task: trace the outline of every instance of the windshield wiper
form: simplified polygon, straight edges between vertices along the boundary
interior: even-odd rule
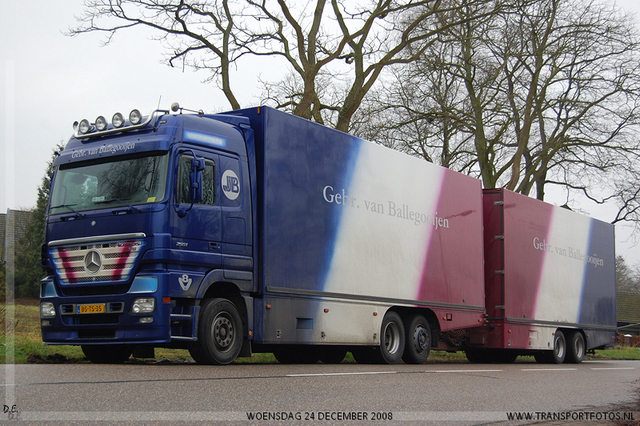
[[[72,208],[72,206],[76,206],[78,204],[61,204],[61,205],[50,207],[50,211],[51,210],[59,208],[66,208],[70,210],[76,214],[76,217],[86,217],[86,214],[82,214],[76,210]]]
[[[141,210],[126,202],[117,198],[112,198],[108,200],[103,200],[94,202],[94,204],[100,204],[109,203],[115,201],[116,201],[129,207],[131,210],[139,213]]]

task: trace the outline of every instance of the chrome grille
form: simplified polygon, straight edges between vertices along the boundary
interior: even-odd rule
[[[62,245],[51,248],[52,256],[56,270],[63,284],[77,284],[99,282],[117,282],[127,280],[140,253],[143,245],[143,239],[124,240],[103,242],[92,242],[85,244]]]

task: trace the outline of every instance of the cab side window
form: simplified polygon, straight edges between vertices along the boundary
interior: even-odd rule
[[[179,160],[179,164],[177,188],[178,188],[177,199],[178,203],[186,204],[190,203],[189,198],[189,188],[192,156],[182,155]],[[202,174],[203,184],[203,201],[199,205],[214,205],[215,201],[215,165],[213,161],[205,158],[205,168]]]

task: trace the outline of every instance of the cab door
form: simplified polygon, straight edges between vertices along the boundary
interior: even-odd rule
[[[175,190],[173,196],[175,200],[174,207],[171,217],[172,257],[179,263],[178,269],[200,270],[204,273],[209,270],[220,268],[222,264],[221,253],[221,241],[222,237],[221,222],[221,201],[218,178],[219,173],[218,168],[219,156],[210,152],[194,150],[189,150],[185,152],[178,152],[176,159]],[[205,158],[205,167],[202,172],[203,200],[192,205],[189,199],[191,164],[193,153],[199,158]]]

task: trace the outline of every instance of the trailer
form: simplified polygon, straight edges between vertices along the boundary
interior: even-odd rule
[[[127,120],[117,113],[109,123],[104,117],[78,122],[74,136],[56,159],[42,260],[47,276],[41,284],[41,321],[43,342],[56,345],[80,345],[91,362],[123,362],[131,356],[151,358],[155,347],[186,348],[199,364],[227,364],[256,352],[273,352],[280,362],[340,362],[349,350],[359,363],[424,363],[432,349],[465,350],[471,360],[502,360],[529,350],[543,358],[553,349],[540,343],[565,330],[572,347],[572,330],[580,330],[585,350],[600,346],[610,331],[610,316],[600,317],[609,306],[613,286],[613,319],[615,324],[615,281],[611,281],[614,230],[604,224],[596,241],[607,241],[600,247],[570,243],[544,231],[550,216],[561,214],[547,204],[528,199],[541,211],[540,229],[527,244],[539,247],[531,254],[521,248],[522,264],[534,265],[551,248],[578,250],[588,259],[580,264],[597,266],[602,291],[579,292],[577,282],[567,281],[571,291],[557,295],[534,279],[521,281],[510,254],[501,258],[497,252],[519,247],[522,238],[510,239],[519,227],[490,207],[491,194],[513,197],[505,191],[484,192],[476,179],[268,107],[259,107],[219,114],[187,114],[176,104],[171,111],[157,110],[144,117],[135,109]],[[561,320],[547,315],[553,297],[557,306],[566,297],[581,308]],[[540,301],[521,309],[510,286],[517,281],[522,288],[539,283],[530,293]],[[574,277],[574,267],[554,282],[561,284]],[[557,272],[550,266],[542,272],[550,276]],[[590,232],[587,228],[573,227],[572,232]],[[487,274],[488,266],[504,274]],[[490,241],[507,244],[499,248]]]
[[[546,363],[581,362],[587,351],[615,344],[616,332],[615,243],[613,225],[506,190],[484,190],[485,283],[487,326],[471,330],[467,357],[473,362],[512,361],[519,355],[534,355],[537,361]]]

